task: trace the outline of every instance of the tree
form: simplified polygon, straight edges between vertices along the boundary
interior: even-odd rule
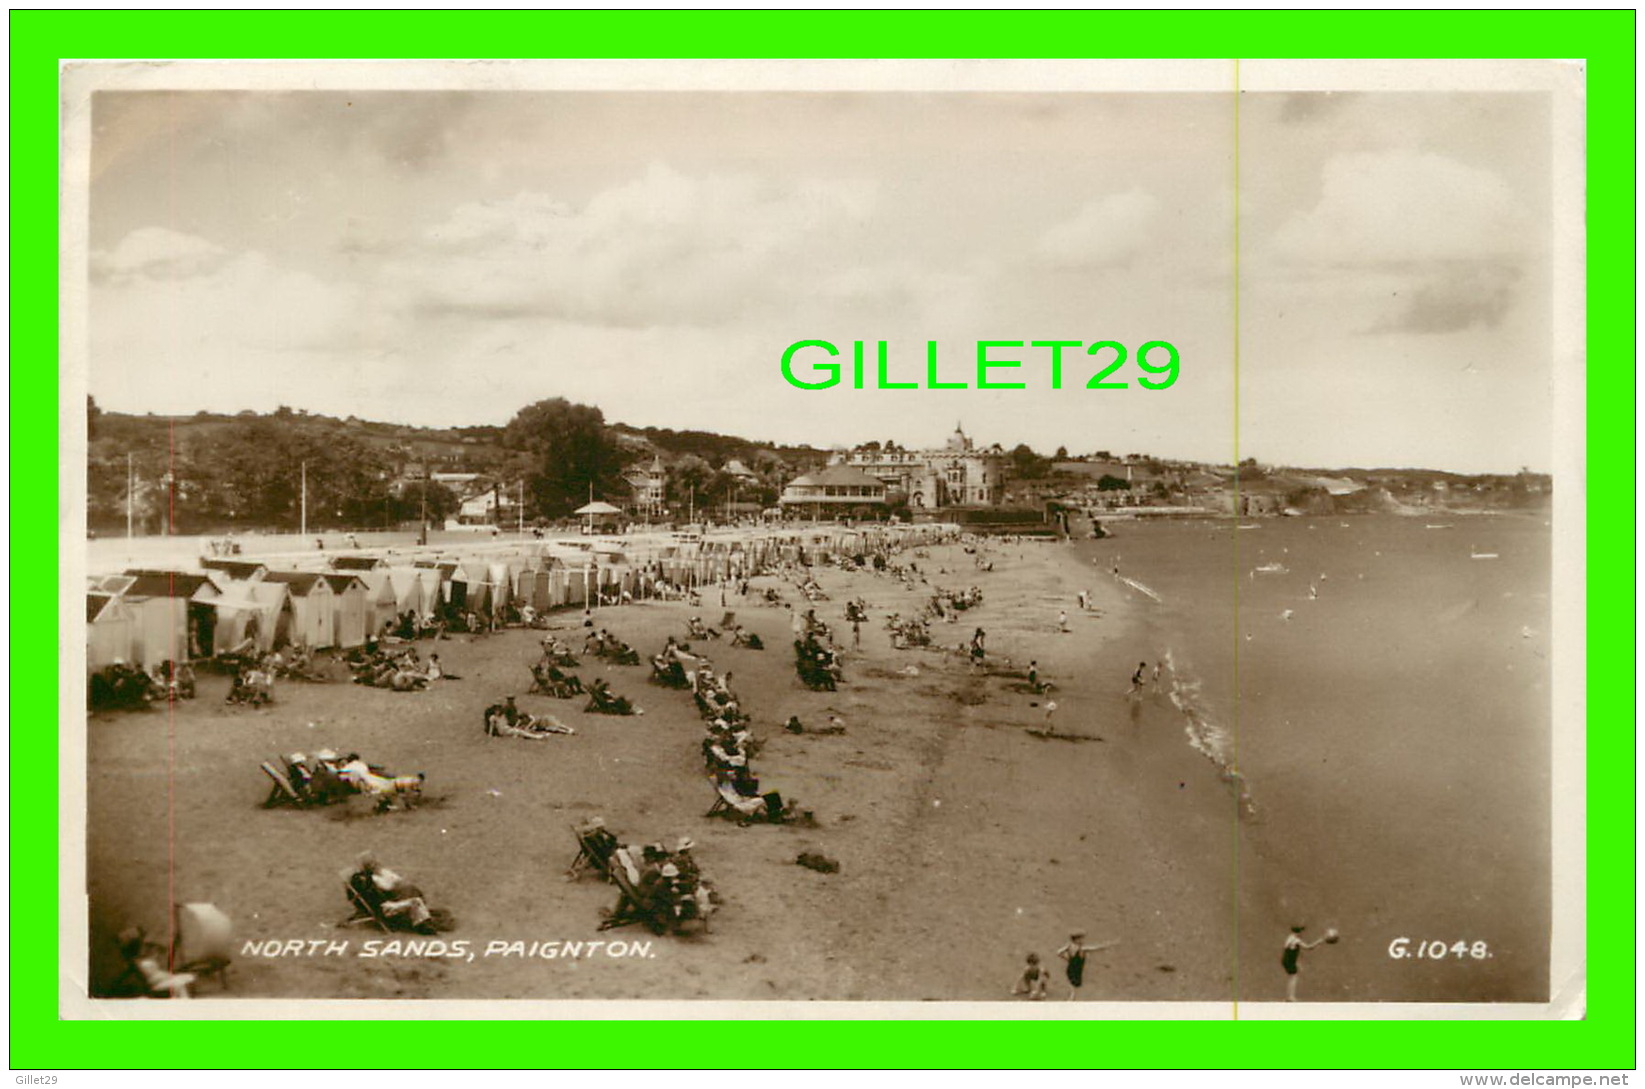
[[[626,494],[621,477],[623,450],[607,427],[599,408],[574,404],[561,397],[540,401],[521,409],[502,432],[503,446],[529,454],[533,470],[526,480],[533,506],[542,517],[563,517],[587,502],[591,489],[599,499]]]
[[[97,405],[94,398],[88,395],[87,400],[87,430],[88,442],[98,437],[98,426],[103,412]]]
[[[402,522],[420,519],[425,512],[429,521],[437,525],[457,512],[460,505],[458,496],[445,485],[425,480],[411,483],[406,486],[391,506],[395,522]]]
[[[670,500],[683,506],[693,502],[700,507],[709,501],[710,485],[716,474],[712,466],[703,458],[693,454],[686,454],[670,467],[666,489]]]
[[[1098,491],[1129,490],[1131,486],[1130,482],[1110,474],[1105,474],[1098,480]]]
[[[1067,446],[1059,446],[1056,451],[1054,456],[1056,460],[1066,460],[1069,456]]]
[[[1012,464],[1012,475],[1018,479],[1038,479],[1048,475],[1051,467],[1050,460],[1039,456],[1025,444],[1019,444],[1009,454]]]

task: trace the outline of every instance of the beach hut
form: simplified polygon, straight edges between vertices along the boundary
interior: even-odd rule
[[[231,586],[225,594],[212,602],[216,621],[213,653],[226,653],[249,644],[249,650],[259,654],[272,650],[281,631],[282,609],[286,608],[289,598],[284,585],[272,584],[268,586]],[[289,613],[287,611],[285,628],[289,631]],[[257,600],[258,592],[265,600]]]
[[[422,615],[427,609],[427,602],[431,597],[438,601],[438,575],[429,571],[406,567],[396,567],[389,570],[389,580],[396,599],[395,609],[397,614],[409,611]],[[425,580],[425,576],[434,580],[432,591]]]
[[[128,662],[133,660],[132,644],[136,625],[136,618],[131,609],[117,594],[99,592],[87,592],[87,663],[89,671],[96,671],[111,665],[117,660]]]
[[[335,571],[357,573],[388,567],[386,560],[379,556],[365,555],[336,555],[331,558],[331,565]]]
[[[390,570],[380,568],[375,570],[356,573],[365,588],[366,600],[366,621],[368,634],[380,633],[386,624],[392,624],[396,618],[398,601]]]
[[[267,575],[269,569],[266,565],[255,561],[232,560],[207,557],[201,557],[200,566],[208,572],[214,572],[221,578],[238,582],[259,581]]]
[[[271,572],[263,580],[263,584],[280,584],[286,586],[290,596],[292,617],[291,643],[312,648],[321,648],[333,645],[333,593],[330,585],[322,574],[311,572]]]
[[[136,581],[136,577],[131,575],[88,576],[88,591],[118,595],[124,594]]]
[[[463,608],[463,603],[454,600],[453,595],[459,592],[452,586],[452,582],[460,566],[458,562],[451,560],[420,560],[415,562],[415,567],[422,571],[425,591],[432,601],[429,611],[437,611],[442,603],[449,602]]]
[[[258,639],[260,648],[266,650],[285,646],[293,641],[293,633],[296,627],[294,607],[288,585],[279,581],[260,581],[241,587],[242,591],[259,606],[268,622],[259,625]]]
[[[489,574],[486,565],[477,561],[469,561],[454,566],[444,584],[448,601],[456,608],[481,613],[488,610],[490,599]]]
[[[168,660],[184,660],[188,655],[188,601],[185,597],[165,595],[153,596],[136,596],[127,594],[122,599],[132,613],[134,622],[129,662],[149,669]]]
[[[365,642],[368,620],[368,604],[366,584],[352,572],[322,575],[332,591],[332,645],[342,648],[358,647]]]
[[[216,612],[211,603],[223,593],[217,575],[148,569],[128,569],[123,577],[131,580],[122,593],[127,600],[181,602],[181,608],[174,604],[145,604],[136,608],[140,616],[138,628],[142,659],[149,665],[169,659],[179,660],[210,655],[214,642]],[[175,640],[161,629],[178,622],[173,614],[181,615],[181,637]]]
[[[491,606],[493,613],[500,616],[514,599],[513,587],[514,583],[512,566],[506,562],[492,562],[488,567],[488,576],[492,597]]]

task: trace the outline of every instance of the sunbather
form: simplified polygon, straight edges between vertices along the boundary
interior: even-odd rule
[[[166,954],[164,948],[148,941],[142,929],[132,928],[120,934],[121,952],[134,974],[141,980],[146,994],[164,994],[169,997],[183,999],[190,998],[188,988],[198,978],[192,973],[172,973],[162,966],[161,958]]]
[[[348,877],[349,888],[358,899],[357,909],[362,906],[390,926],[430,933],[447,928],[427,905],[421,890],[396,873],[378,864],[372,855],[361,855],[357,870]]]

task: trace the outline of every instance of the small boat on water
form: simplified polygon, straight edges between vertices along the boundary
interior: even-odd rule
[[[1265,564],[1255,568],[1255,572],[1269,574],[1278,574],[1287,573],[1288,569],[1283,565],[1276,562]]]
[[[1471,559],[1478,560],[1495,559],[1499,558],[1499,554],[1495,552],[1479,552],[1476,546],[1471,546]]]
[[[1454,528],[1454,524],[1425,524],[1425,529],[1433,530],[1438,529],[1450,529]]]
[[[1237,524],[1236,528],[1240,530],[1253,530],[1262,528],[1260,524]]]

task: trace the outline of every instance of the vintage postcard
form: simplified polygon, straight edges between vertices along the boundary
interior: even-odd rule
[[[611,62],[82,64],[63,70],[64,405],[63,465],[63,1016],[94,1017],[394,1016],[410,1003],[467,1002],[455,1016],[1114,1017],[1576,1017],[1583,1011],[1583,69],[1560,62]]]

